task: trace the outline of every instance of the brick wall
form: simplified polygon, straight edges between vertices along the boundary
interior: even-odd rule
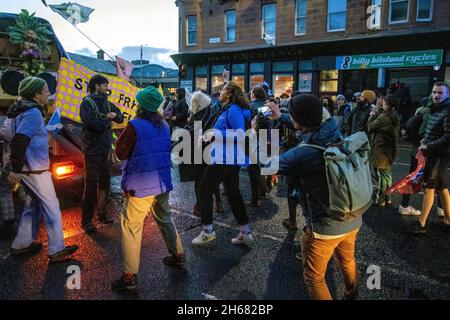
[[[410,0],[409,22],[392,25],[388,25],[389,0],[382,0],[382,6],[381,29],[374,31],[368,30],[366,24],[367,18],[366,9],[370,4],[370,0],[347,0],[347,8],[346,31],[340,32],[327,32],[327,6],[328,0],[308,0],[307,9],[307,24],[306,35],[295,36],[295,0],[229,0],[220,5],[219,0],[183,0],[179,5],[179,15],[181,23],[180,32],[180,52],[192,52],[216,48],[220,50],[233,49],[247,47],[264,46],[265,43],[261,36],[261,8],[264,3],[277,3],[277,31],[276,42],[277,46],[320,40],[327,40],[359,36],[363,37],[378,32],[390,32],[402,30],[421,29],[433,29],[450,26],[450,0],[434,0],[433,22],[416,22],[417,8],[417,0]],[[236,43],[225,43],[225,10],[236,9]],[[197,15],[197,46],[186,46],[186,19],[187,15]],[[209,38],[221,38],[220,43],[209,43]]]

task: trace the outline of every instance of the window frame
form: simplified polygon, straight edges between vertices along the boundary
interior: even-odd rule
[[[229,9],[231,10],[226,10],[225,13],[224,18],[225,16],[225,42],[228,43],[232,43],[236,42],[236,10],[234,9]],[[234,25],[232,26],[228,26],[227,21],[228,23],[228,15],[230,12],[234,12]],[[233,28],[234,30],[234,40],[228,40],[228,34],[229,34],[228,30],[230,29]]]
[[[295,30],[294,32],[295,36],[306,35],[307,29],[307,17],[308,1],[306,0],[296,0],[295,19]],[[305,1],[306,5],[306,14],[303,16],[297,16],[298,10],[298,5],[300,1]],[[298,20],[300,19],[304,19],[305,23],[305,32],[303,33],[297,33]]]
[[[263,4],[261,7],[261,38],[264,39],[265,29],[265,23],[270,22],[274,22],[275,26],[275,33],[272,37],[276,38],[276,34],[277,28],[276,29],[277,15],[277,10],[276,3],[266,3],[268,4]],[[268,21],[264,20],[264,8],[267,7],[273,7],[275,10],[275,16],[274,20],[272,20]],[[269,36],[271,36],[270,34]]]
[[[388,24],[392,25],[395,24],[407,23],[409,22],[410,8],[410,0],[393,0],[389,0],[389,7],[388,20]],[[395,3],[406,2],[408,3],[407,9],[407,13],[406,20],[396,21],[392,21],[391,16],[392,18],[392,5],[393,1],[395,1]]]
[[[193,46],[197,45],[197,16],[195,15],[187,15],[186,18],[186,46]],[[190,17],[194,17],[195,19],[195,30],[190,30],[189,27],[189,19]],[[189,33],[191,32],[195,32],[196,37],[195,35],[196,42],[194,43],[189,43]]]
[[[430,9],[430,13],[429,18],[425,19],[420,19],[419,16],[419,4],[421,0],[417,0],[417,4],[416,19],[417,22],[429,22],[433,21],[434,5],[434,0],[430,0],[431,2]]]
[[[335,1],[333,0],[327,0],[327,32],[339,32],[346,31],[347,11],[347,7],[348,3],[347,0],[345,0],[345,11],[339,12],[335,12],[331,13],[332,14],[338,14],[344,12],[345,12],[345,24],[343,29],[340,29],[330,30],[330,5],[330,1]],[[341,1],[343,0],[338,0]]]

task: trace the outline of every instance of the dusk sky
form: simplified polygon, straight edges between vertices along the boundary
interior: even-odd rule
[[[118,55],[128,60],[138,60],[140,56],[140,46],[145,44],[144,59],[169,67],[177,68],[170,58],[170,54],[178,52],[178,10],[174,0],[129,0],[125,1],[107,0],[46,0],[47,4],[58,4],[73,2],[95,9],[90,16],[88,22],[78,24],[78,28],[84,32],[108,53],[112,56]],[[66,51],[94,56],[98,48],[82,35],[69,23],[59,15],[43,5],[40,0],[0,0],[0,12],[19,13],[24,8],[49,21],[52,25],[58,37],[62,43]]]

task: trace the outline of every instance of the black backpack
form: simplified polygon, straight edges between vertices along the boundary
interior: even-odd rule
[[[420,139],[419,130],[423,120],[423,115],[421,114],[417,114],[409,118],[405,125],[406,135],[407,135],[406,139],[410,142],[416,144],[420,142]]]

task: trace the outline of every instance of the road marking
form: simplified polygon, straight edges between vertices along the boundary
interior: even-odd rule
[[[218,300],[215,296],[203,293],[202,294],[205,298],[207,300]]]

